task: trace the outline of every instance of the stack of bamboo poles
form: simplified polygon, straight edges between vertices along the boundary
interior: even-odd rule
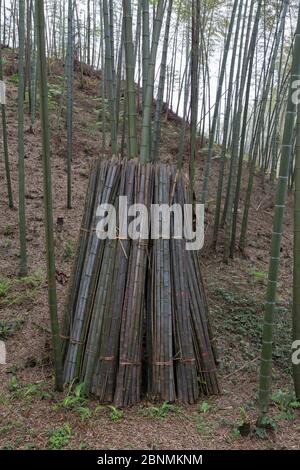
[[[174,225],[172,220],[170,238],[150,240],[150,236],[134,240],[118,236],[114,239],[99,240],[96,231],[98,205],[107,203],[114,205],[119,220],[118,196],[127,196],[128,206],[134,203],[143,204],[150,210],[150,204],[184,204],[188,202],[183,176],[173,167],[160,163],[143,165],[136,160],[114,160],[97,162],[91,170],[77,252],[64,322],[63,347],[65,383],[72,383],[75,379],[84,384],[85,391],[98,397],[101,402],[113,402],[120,407],[137,403],[145,393],[154,400],[173,401],[177,399],[187,403],[195,403],[201,394],[217,394],[219,390],[216,371],[216,359],[208,317],[208,311],[197,252],[185,250],[185,239],[174,238]]]

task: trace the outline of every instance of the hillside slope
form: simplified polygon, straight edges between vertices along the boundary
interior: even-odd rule
[[[26,210],[29,275],[24,279],[18,279],[18,212],[7,208],[3,158],[0,162],[0,337],[7,342],[7,365],[0,368],[0,447],[17,449],[42,448],[169,449],[298,448],[300,432],[299,423],[300,414],[290,406],[289,393],[291,380],[288,369],[289,363],[292,269],[292,241],[291,200],[289,200],[286,221],[286,231],[283,243],[279,291],[274,376],[274,398],[272,411],[275,429],[263,439],[258,437],[254,430],[256,415],[257,369],[260,352],[260,338],[272,223],[273,199],[269,182],[256,178],[254,193],[250,214],[248,245],[246,256],[236,255],[236,259],[227,266],[223,264],[221,248],[215,253],[210,252],[209,243],[213,220],[213,211],[219,160],[215,158],[213,165],[208,208],[206,215],[206,236],[207,246],[202,252],[203,272],[207,286],[212,321],[220,354],[220,372],[223,390],[222,396],[204,400],[197,406],[156,406],[146,403],[121,413],[113,408],[101,407],[95,402],[66,399],[68,392],[63,395],[53,393],[53,374],[51,359],[45,264],[40,127],[38,119],[33,134],[30,130],[30,119],[25,115]],[[61,97],[63,83],[61,63],[53,63],[50,67],[50,79],[49,94],[53,181],[53,193],[59,310],[62,315],[82,213],[90,165],[94,158],[102,158],[101,125],[98,118],[101,103],[98,98],[100,83],[97,74],[85,75],[85,89],[80,90],[78,73],[75,74],[74,117],[73,208],[66,210],[66,141],[64,123],[65,111]],[[6,51],[8,138],[15,203],[17,208],[17,125],[18,121],[17,100],[17,79],[14,52]],[[179,135],[179,122],[167,121],[162,117],[162,160],[175,161]],[[196,198],[200,195],[201,180],[205,151],[200,151],[197,159]],[[245,167],[243,186],[243,195],[248,171]]]

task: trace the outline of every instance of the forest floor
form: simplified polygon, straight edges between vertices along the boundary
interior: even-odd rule
[[[219,159],[215,157],[213,164],[208,209],[206,213],[206,235],[207,247],[202,252],[203,274],[206,282],[211,318],[216,337],[220,361],[219,372],[222,385],[222,395],[203,399],[195,406],[142,403],[129,409],[120,410],[74,397],[73,392],[55,393],[53,387],[45,263],[40,125],[38,118],[32,134],[27,113],[25,119],[27,245],[29,273],[26,278],[19,278],[18,210],[8,208],[2,157],[0,163],[0,339],[5,340],[7,351],[7,365],[0,365],[0,448],[7,449],[273,449],[298,449],[300,444],[300,411],[294,408],[290,367],[290,346],[292,282],[292,202],[289,194],[282,250],[277,316],[276,339],[270,431],[265,435],[255,429],[257,414],[256,401],[258,385],[257,377],[260,351],[263,310],[271,235],[274,189],[268,181],[256,176],[251,207],[247,249],[245,255],[238,253],[228,266],[223,264],[221,247],[214,253],[209,248],[217,183]],[[85,76],[84,90],[79,89],[78,75],[76,73],[74,105],[73,209],[66,210],[66,142],[64,122],[65,109],[62,105],[63,71],[61,64],[53,63],[50,68],[51,76],[49,90],[54,216],[54,222],[63,217],[63,227],[56,223],[55,230],[57,277],[59,312],[62,316],[82,213],[91,162],[101,154],[101,123],[98,118],[101,102],[98,97],[100,86],[97,75]],[[7,109],[9,150],[15,206],[18,207],[17,128],[18,121],[16,59],[12,51],[6,51]],[[176,120],[166,120],[164,115],[162,119],[162,136],[161,155],[164,160],[171,162],[176,158],[180,127]],[[198,153],[196,173],[197,177],[195,194],[199,198],[205,153],[204,149]],[[247,180],[247,170],[245,166],[242,193],[243,199]]]

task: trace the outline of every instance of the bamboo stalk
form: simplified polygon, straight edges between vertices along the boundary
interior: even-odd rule
[[[41,115],[43,171],[44,187],[44,201],[45,223],[47,268],[48,288],[48,295],[51,325],[54,358],[55,370],[55,385],[58,392],[63,390],[62,356],[57,309],[56,278],[53,227],[52,189],[51,184],[51,167],[48,104],[48,97],[47,74],[44,31],[45,27],[44,18],[44,4],[43,0],[36,0],[36,14],[39,63]]]

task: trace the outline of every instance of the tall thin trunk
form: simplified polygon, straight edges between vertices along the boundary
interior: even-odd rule
[[[4,96],[2,97],[1,106],[2,123],[3,137],[3,143],[4,159],[6,179],[8,199],[9,208],[13,208],[13,197],[11,184],[10,167],[8,148],[7,126],[6,111],[5,93],[5,89],[2,89]],[[5,87],[3,74],[2,55],[2,50],[0,46],[0,79],[3,83],[4,88]],[[0,31],[1,29],[1,17],[0,19]],[[0,13],[1,11],[1,0],[0,1]]]
[[[155,160],[158,159],[159,155],[160,135],[161,131],[161,116],[163,104],[163,99],[165,83],[166,71],[166,66],[168,49],[169,35],[170,25],[172,10],[173,0],[169,0],[166,22],[164,39],[162,56],[160,70],[160,74],[158,88],[156,103],[155,120],[153,134],[153,140],[151,148],[151,160]]]
[[[109,20],[108,5],[108,0],[103,0],[103,19],[104,23],[105,45],[105,67],[107,84],[108,98],[110,109],[111,136],[111,146],[112,154],[115,155],[117,154],[117,143],[116,120],[116,111],[115,92],[113,72],[113,57],[112,42],[110,37],[111,31]]]
[[[134,78],[134,61],[132,33],[132,23],[131,4],[131,0],[123,0],[124,21],[125,39],[124,43],[125,47],[126,74],[127,96],[128,124],[128,128],[129,158],[135,158],[137,154],[136,120],[136,98]]]
[[[18,94],[18,147],[19,159],[18,163],[19,175],[19,224],[20,246],[20,275],[24,277],[27,273],[27,261],[26,226],[25,201],[25,163],[24,159],[25,155],[24,142],[24,64],[25,42],[25,0],[19,0],[19,71]]]
[[[297,26],[295,36],[292,68],[285,120],[280,168],[277,189],[273,227],[267,291],[266,296],[263,332],[262,353],[261,357],[259,391],[259,407],[260,417],[259,422],[263,424],[263,418],[268,412],[271,389],[272,375],[272,360],[274,320],[274,313],[275,309],[279,267],[280,254],[287,187],[291,156],[294,125],[296,114],[296,107],[295,100],[293,96],[295,88],[296,81],[300,79],[300,7],[299,9]]]
[[[67,208],[71,209],[72,205],[72,152],[73,130],[73,0],[68,0],[68,41],[67,46],[66,69],[67,93]]]
[[[38,53],[39,58],[38,62],[39,66],[40,84],[41,119],[43,168],[44,190],[45,231],[46,239],[47,272],[48,284],[48,295],[53,347],[54,354],[55,376],[55,385],[57,391],[63,391],[63,380],[62,353],[57,310],[56,279],[53,228],[52,190],[51,181],[50,141],[49,130],[47,73],[44,29],[45,31],[44,16],[44,4],[43,0],[36,0],[35,5],[37,27]]]
[[[142,78],[143,76],[142,95],[143,99],[142,100],[144,103],[145,98],[147,82],[148,72],[148,66],[150,55],[150,42],[149,19],[149,0],[142,0],[142,34],[143,32],[142,41]]]
[[[162,24],[164,9],[164,0],[158,0],[156,15],[154,22],[154,27],[152,35],[152,40],[150,57],[148,65],[148,72],[146,90],[143,106],[142,132],[141,141],[141,152],[140,156],[143,163],[146,163],[150,158],[150,146],[151,124],[151,115],[154,85],[155,67],[156,58],[157,54],[158,44]]]

